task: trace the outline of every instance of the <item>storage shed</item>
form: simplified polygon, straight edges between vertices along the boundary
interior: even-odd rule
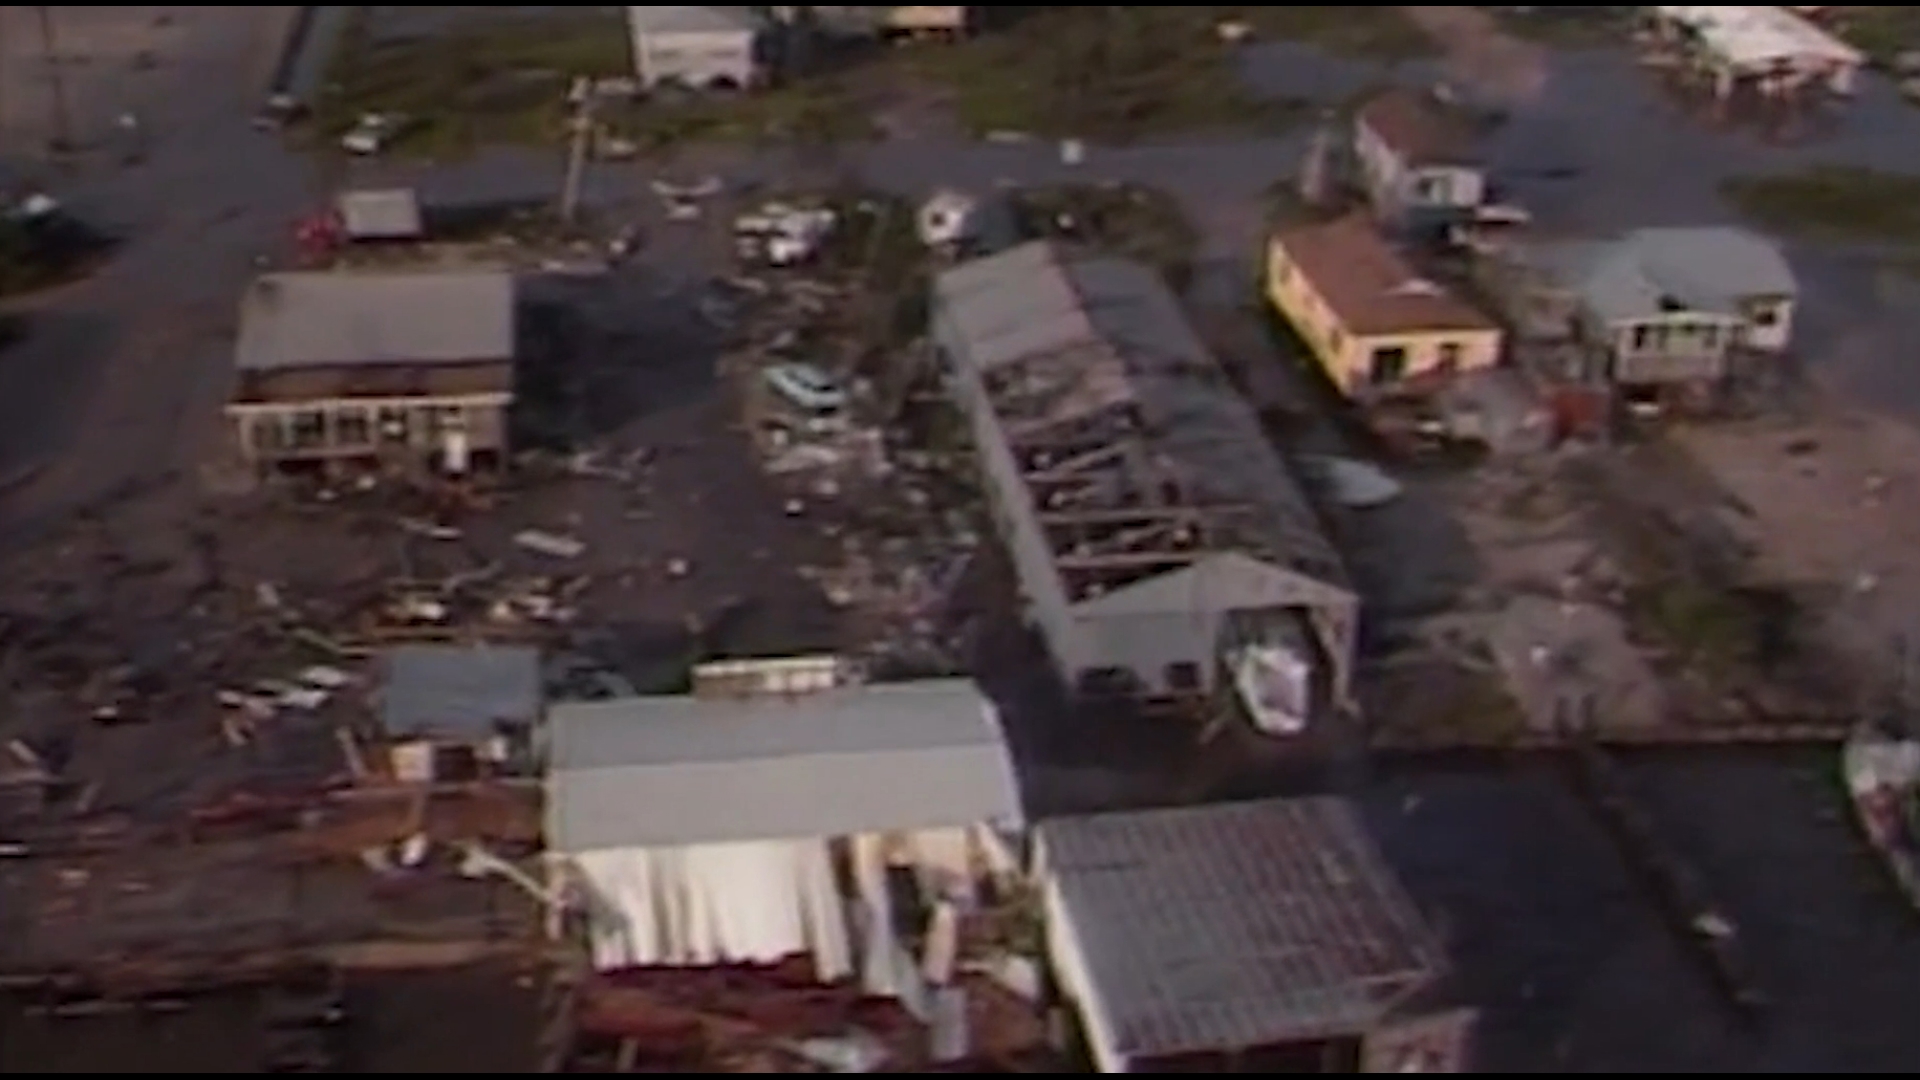
[[[1282,693],[1241,694],[1259,726],[1294,733],[1349,701],[1358,601],[1307,495],[1266,437],[1260,421],[1195,334],[1172,293],[1149,268],[1123,260],[1074,254],[1050,242],[1034,242],[959,265],[940,274],[934,289],[932,328],[957,403],[970,419],[996,523],[1017,567],[1027,616],[1045,639],[1062,679],[1082,693],[1123,692],[1151,702],[1186,702],[1232,687],[1272,681],[1250,670],[1284,673]]]
[[[909,870],[924,894],[945,899],[967,894],[996,827],[1019,826],[1023,815],[1007,747],[993,706],[970,681],[953,679],[837,688],[774,698],[641,697],[557,706],[551,713],[546,835],[555,873],[581,898],[598,968],[779,960],[805,954],[823,980],[848,975],[860,959],[886,968],[893,919],[888,867]],[[853,926],[866,927],[869,940],[856,948]]]
[[[635,6],[627,8],[636,73],[643,87],[652,88],[667,84],[696,89],[745,89],[758,83],[763,73],[768,26],[752,7]]]
[[[378,716],[395,778],[413,782],[462,779],[483,771],[522,771],[528,763],[532,736],[544,710],[539,652],[531,647],[412,644],[391,648],[381,655]]]

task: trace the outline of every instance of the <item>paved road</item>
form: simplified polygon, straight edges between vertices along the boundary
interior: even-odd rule
[[[222,390],[237,289],[254,256],[282,239],[289,219],[313,197],[306,164],[248,126],[278,34],[291,9],[274,7],[106,8],[52,9],[75,157],[65,166],[38,159],[25,166],[44,186],[125,238],[124,249],[105,271],[87,281],[25,303],[34,332],[0,359],[0,475],[34,460],[49,463],[40,478],[8,500],[8,526],[29,525],[128,485],[162,480],[198,455],[206,418]],[[49,70],[40,59],[29,8],[7,8],[0,26],[0,120],[13,144],[39,149],[58,127]],[[140,115],[149,154],[135,165],[121,160],[132,147],[115,129],[114,117],[127,110]]]

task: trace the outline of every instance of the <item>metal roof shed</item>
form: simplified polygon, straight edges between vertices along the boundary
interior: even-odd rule
[[[645,697],[557,706],[551,712],[546,838],[551,851],[572,855],[606,849],[667,847],[965,826],[986,822],[1019,822],[1023,814],[1008,750],[994,706],[969,679],[845,687],[790,697],[728,699]]]
[[[538,651],[530,647],[414,644],[391,648],[382,655],[379,714],[383,729],[391,736],[410,737],[438,735],[459,738],[484,738],[494,734],[497,723],[532,726],[539,718],[542,702],[542,678]]]
[[[1173,1060],[1366,1034],[1440,977],[1444,965],[1433,937],[1364,831],[1358,812],[1345,800],[1323,797],[1097,815],[1046,821],[1037,828],[1035,856],[1046,910],[1048,946],[1067,993],[1075,999],[1101,1072],[1151,1071]]]
[[[363,242],[417,240],[424,236],[423,212],[413,189],[394,189],[344,191],[336,198],[336,209],[344,234],[349,240]]]

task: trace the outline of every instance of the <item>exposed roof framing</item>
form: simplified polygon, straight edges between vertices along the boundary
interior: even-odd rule
[[[1070,258],[1054,243],[1032,243],[948,270],[936,286],[950,351],[979,378],[1071,600],[1081,601],[1158,573],[1180,569],[1213,552],[1237,551],[1342,588],[1345,574],[1304,494],[1268,442],[1257,418],[1196,336],[1173,296],[1149,269],[1112,258]]]

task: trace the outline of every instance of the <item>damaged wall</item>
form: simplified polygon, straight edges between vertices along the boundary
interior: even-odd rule
[[[842,901],[826,839],[802,839],[702,845],[678,848],[601,850],[579,854],[572,859],[585,886],[594,964],[600,970],[657,965],[684,966],[736,962],[770,963],[795,954],[811,955],[820,978],[833,980],[853,972],[853,955]]]

